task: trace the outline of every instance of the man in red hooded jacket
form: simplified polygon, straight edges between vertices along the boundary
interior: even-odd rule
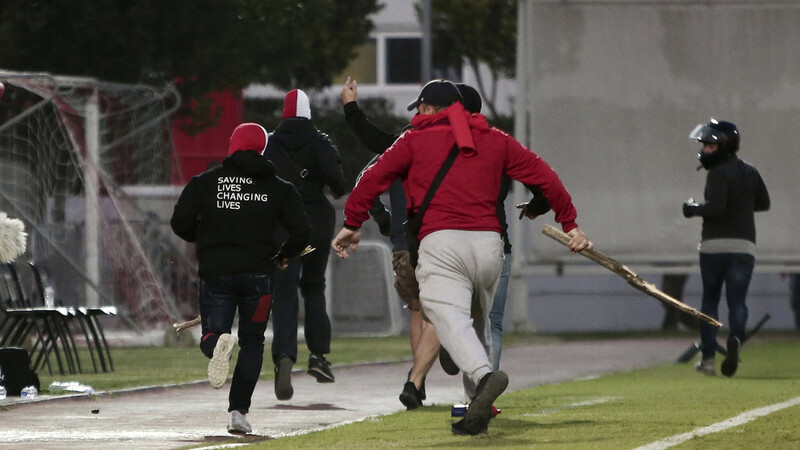
[[[455,434],[484,434],[492,415],[491,406],[508,385],[508,376],[500,370],[492,372],[488,314],[503,261],[503,243],[500,237],[501,229],[495,210],[503,173],[525,184],[540,187],[555,214],[555,219],[570,237],[569,247],[575,252],[593,246],[574,222],[577,215],[570,196],[551,167],[535,154],[504,132],[490,127],[484,115],[468,113],[460,102],[457,86],[447,80],[435,80],[428,83],[409,107],[418,111],[411,123],[415,128],[406,132],[362,175],[346,202],[344,226],[331,245],[340,257],[347,258],[349,246],[355,251],[359,242],[361,224],[369,218],[368,212],[374,201],[396,179],[403,179],[409,216],[413,217],[439,169],[455,144],[461,150],[432,199],[424,216],[418,236],[420,243],[416,274],[420,287],[420,300],[423,311],[433,324],[442,344],[462,371],[477,387],[464,418],[451,426]],[[473,306],[481,310],[474,323],[470,316]]]

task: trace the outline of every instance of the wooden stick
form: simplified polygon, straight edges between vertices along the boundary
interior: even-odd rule
[[[189,321],[184,322],[180,323],[173,323],[173,327],[177,333],[185,329],[187,329],[197,325],[201,323],[201,317],[198,315],[196,318]]]
[[[658,300],[667,305],[687,313],[715,327],[721,327],[722,323],[690,306],[664,293],[655,287],[655,285],[647,282],[634,272],[614,259],[601,253],[593,249],[584,249],[578,253],[610,270],[620,276],[636,289]],[[545,235],[567,246],[570,239],[568,235],[557,229],[549,225],[545,225],[542,231]]]

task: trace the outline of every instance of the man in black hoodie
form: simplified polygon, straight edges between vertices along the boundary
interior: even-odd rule
[[[707,123],[697,125],[688,138],[701,142],[703,146],[697,156],[701,164],[708,172],[705,189],[705,201],[701,205],[690,199],[683,204],[683,213],[686,218],[700,216],[703,220],[701,242],[699,246],[703,291],[701,312],[717,319],[722,287],[724,283],[729,313],[729,332],[726,357],[721,366],[721,372],[726,376],[733,376],[737,370],[739,350],[744,340],[748,311],[745,301],[755,262],[756,234],[754,212],[769,210],[770,200],[766,186],[757,169],[739,158],[736,153],[739,149],[739,131],[734,123],[712,119]],[[696,370],[705,375],[716,375],[715,361],[717,328],[704,323],[700,326],[702,359],[696,366]]]
[[[223,386],[228,376],[230,356],[234,345],[231,329],[237,309],[239,314],[238,336],[240,349],[230,389],[228,410],[231,414],[228,429],[232,433],[249,433],[251,428],[245,417],[249,410],[252,395],[262,367],[265,333],[269,316],[275,267],[284,268],[290,259],[300,254],[307,245],[311,231],[300,197],[292,185],[276,177],[274,166],[260,154],[266,146],[268,137],[263,127],[252,122],[238,125],[231,136],[228,156],[220,166],[192,178],[182,192],[175,206],[170,224],[176,235],[189,242],[195,242],[199,266],[200,288],[199,301],[202,320],[201,350],[209,358],[208,375],[211,386],[217,390]],[[275,238],[275,229],[279,224],[288,232],[288,236],[278,248]]]
[[[335,210],[323,191],[327,185],[335,198],[344,196],[346,189],[339,152],[327,136],[316,129],[312,122],[309,100],[302,90],[294,89],[285,96],[282,122],[270,136],[264,155],[275,164],[278,176],[294,184],[302,198],[304,207],[312,226],[310,245],[318,250],[290,263],[286,270],[276,275],[273,307],[273,328],[272,357],[276,367],[275,392],[278,400],[288,400],[294,395],[290,377],[293,363],[297,362],[297,334],[299,311],[298,286],[303,297],[305,309],[304,332],[309,351],[308,372],[321,383],[333,383],[335,379],[325,355],[330,352],[331,326],[326,310],[325,287],[325,275],[335,224]]]

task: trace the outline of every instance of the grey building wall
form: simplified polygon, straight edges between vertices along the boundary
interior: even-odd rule
[[[771,192],[772,210],[757,215],[758,250],[761,261],[800,260],[800,238],[794,229],[800,221],[800,210],[795,201],[800,185],[796,172],[800,166],[800,28],[800,2],[774,1],[562,1],[520,0],[519,117],[524,118],[515,133],[555,168],[572,194],[579,213],[579,223],[602,250],[634,260],[682,261],[695,259],[701,221],[683,219],[680,206],[686,198],[702,199],[706,171],[696,171],[698,144],[686,138],[693,127],[714,117],[737,123],[741,133],[741,157],[759,168]],[[527,248],[535,260],[558,257],[564,250],[527,229],[523,235],[534,235],[534,246]]]

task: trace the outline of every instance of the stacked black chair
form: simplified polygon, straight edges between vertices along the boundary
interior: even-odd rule
[[[105,316],[116,316],[117,308],[113,306],[87,307],[82,306],[69,307],[73,321],[78,323],[85,339],[95,372],[98,372],[96,360],[100,361],[100,366],[103,372],[113,371],[113,361],[100,319]],[[56,297],[57,291],[51,286],[51,293],[46,289],[48,276],[46,270],[30,260],[27,265],[33,277],[35,288],[34,296],[37,302],[43,305],[47,303],[46,299],[49,294],[53,296],[52,303],[58,305],[64,303]]]
[[[6,317],[0,325],[0,346],[8,346],[25,347],[29,336],[33,336],[33,343],[30,349],[33,370],[36,371],[46,365],[50,374],[52,374],[52,368],[50,364],[50,356],[54,354],[60,374],[80,372],[80,363],[75,343],[68,324],[72,313],[66,308],[35,307],[25,295],[14,263],[2,264],[2,274],[0,274],[0,287],[2,294],[3,311]]]
[[[44,324],[37,313],[21,306],[20,299],[22,295],[14,281],[12,276],[7,267],[3,267],[0,276],[0,311],[3,317],[0,327],[0,347],[20,347],[33,330],[38,341],[42,339],[45,334],[42,328]]]

